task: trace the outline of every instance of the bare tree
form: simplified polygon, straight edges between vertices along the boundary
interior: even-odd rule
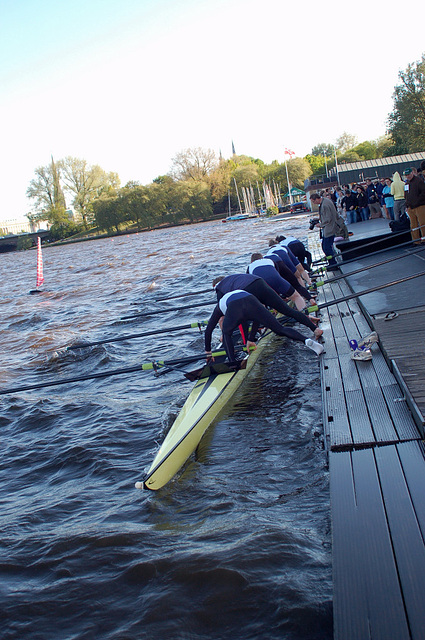
[[[170,173],[172,177],[178,180],[185,180],[204,181],[209,175],[209,174],[217,168],[218,163],[214,150],[197,147],[187,149],[178,153],[172,160],[172,167]]]

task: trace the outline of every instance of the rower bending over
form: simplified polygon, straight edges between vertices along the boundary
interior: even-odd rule
[[[307,271],[310,271],[311,267],[312,259],[312,254],[308,251],[303,243],[298,239],[292,236],[280,235],[276,237],[276,242],[283,246],[288,247],[292,252],[299,260],[300,262]]]
[[[275,240],[269,240],[269,246],[270,248],[268,253],[276,253],[280,256],[286,261],[288,260],[284,258],[286,253],[292,263],[295,267],[296,271],[296,275],[302,284],[304,280],[310,286],[312,283],[309,275],[302,265],[298,259],[293,253],[289,247],[282,246],[281,244],[277,244]]]
[[[264,257],[273,261],[280,276],[292,285],[297,292],[303,297],[307,300],[311,297],[311,295],[304,285],[304,282],[300,283],[299,279],[293,274],[298,273],[297,269],[290,262],[291,266],[290,268],[283,260],[281,256],[276,253],[270,253],[270,250]],[[288,258],[290,263],[289,256]]]
[[[322,353],[324,349],[322,345],[309,338],[305,338],[301,333],[292,328],[282,326],[276,318],[252,295],[243,290],[234,290],[222,296],[211,316],[205,332],[205,349],[207,358],[211,358],[211,340],[213,331],[220,319],[224,317],[222,325],[223,344],[230,364],[235,362],[235,354],[232,336],[234,330],[239,326],[248,352],[251,347],[256,348],[255,337],[259,327],[263,326],[268,328],[278,335],[287,337],[303,343],[318,355]],[[247,335],[247,327],[251,320],[252,326]]]
[[[288,298],[294,302],[298,310],[304,310],[306,306],[305,300],[301,296],[287,280],[280,275],[277,269],[277,264],[270,255],[265,257],[260,253],[253,253],[251,257],[251,263],[248,267],[248,273],[256,275],[262,278],[280,295],[285,298]],[[316,302],[304,288],[307,298],[306,298],[310,305],[314,305]]]
[[[215,289],[218,302],[225,294],[238,289],[244,290],[255,296],[263,305],[268,306],[286,316],[290,317],[311,329],[317,339],[324,332],[317,328],[313,322],[313,318],[287,305],[273,289],[260,277],[250,274],[234,274],[226,277],[220,276],[213,280],[213,288]],[[319,322],[319,318],[314,318],[314,321]]]

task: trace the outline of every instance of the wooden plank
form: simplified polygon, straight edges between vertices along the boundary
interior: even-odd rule
[[[377,472],[373,450],[366,449],[352,452],[329,452],[333,551],[334,603],[334,620],[335,640],[407,640],[410,636],[390,535]]]
[[[410,411],[403,393],[398,384],[391,385],[382,387],[382,391],[397,434],[400,441],[416,439],[419,440],[421,436]]]
[[[423,639],[425,635],[423,598],[425,593],[425,551],[424,542],[399,458],[395,447],[378,447],[375,451],[377,465],[389,526],[390,533],[410,628],[413,639]],[[412,480],[414,484],[421,483],[423,492],[423,477]],[[409,465],[407,452],[404,459],[407,468]]]
[[[362,390],[351,390],[345,392],[346,398],[346,404],[349,416],[350,428],[354,445],[363,445],[367,444],[371,445],[376,444],[376,439],[370,423],[370,420]]]
[[[329,445],[331,448],[335,446],[346,446],[353,443],[350,427],[339,365],[338,359],[329,359],[324,363],[322,371],[323,371],[322,384],[325,386],[327,414],[323,416],[325,429],[329,435]]]
[[[425,493],[424,489],[425,469],[425,447],[423,442],[411,441],[397,445],[397,449],[406,479],[422,535],[425,541]]]
[[[382,392],[380,388],[370,388],[366,387],[364,390],[364,395],[369,414],[376,440],[379,443],[393,443],[398,442],[399,438],[392,421]]]

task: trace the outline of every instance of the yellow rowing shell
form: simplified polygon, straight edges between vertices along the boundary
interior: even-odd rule
[[[246,368],[233,372],[215,374],[199,380],[190,394],[157,453],[143,481],[136,483],[136,487],[157,490],[163,487],[179,470],[197,447],[206,430],[216,418],[248,375],[264,349],[274,335],[271,331],[267,331],[258,343],[256,350],[246,357]]]

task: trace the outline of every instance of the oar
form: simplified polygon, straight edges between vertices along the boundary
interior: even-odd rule
[[[0,390],[0,395],[10,394],[25,391],[50,387],[60,385],[100,378],[131,373],[138,371],[153,370],[159,369],[163,367],[194,362],[206,358],[206,353],[204,353],[177,359],[167,361],[161,360],[144,363],[130,367],[112,370],[73,377],[60,380],[54,380],[36,384],[23,386],[2,390]],[[226,351],[215,351],[212,356],[217,357],[226,355]]]
[[[129,334],[93,342],[85,342],[75,343],[67,347],[67,350],[71,350],[115,342],[123,341],[134,338],[145,337],[162,333],[173,332],[193,328],[199,328],[201,331],[201,327],[207,325],[208,321],[203,320],[201,321],[195,322],[188,324],[154,330],[146,332],[133,334]]]
[[[392,234],[385,237],[381,237],[371,242],[366,242],[362,244],[352,248],[344,252],[344,255],[348,254],[352,252],[360,249],[366,247],[382,242],[390,238],[394,238],[404,234],[407,232],[418,230],[422,228],[422,225],[412,229],[406,229]],[[320,258],[320,259],[312,262],[312,265],[318,265],[323,262],[324,258]],[[409,242],[403,244],[395,245],[391,248],[403,246],[406,244],[411,244],[412,240],[407,241]],[[326,260],[330,260],[333,256],[326,256]]]
[[[160,302],[183,297],[187,297],[191,296],[198,295],[212,291],[212,286],[207,289],[194,292],[180,294],[161,298],[157,298],[156,297],[155,302]]]
[[[350,294],[346,296],[321,304],[308,307],[307,311],[310,313],[337,304],[380,290],[394,285],[402,283],[421,276],[425,276],[425,271],[419,273],[392,281],[378,286],[367,289],[357,293]]]
[[[370,252],[361,256],[346,261],[344,257],[348,254],[363,248],[367,248],[373,245],[378,243],[383,242],[388,239],[397,237],[406,233],[407,232],[418,230],[422,228],[422,225],[412,229],[406,229],[404,230],[385,237],[381,237],[371,242],[365,242],[365,243],[349,249],[342,254],[343,264],[348,264],[348,263],[365,257],[372,254],[390,250],[396,248],[407,246],[412,244],[413,240],[411,239],[408,241],[374,252]]]
[[[168,309],[157,310],[153,310],[148,312],[141,313],[133,315],[121,317],[120,320],[124,320],[143,317],[154,315],[162,313],[168,313],[170,312],[184,310],[197,307],[206,306],[217,304],[217,301],[211,301],[207,302],[196,303],[191,305],[187,305],[180,307],[172,307]]]
[[[349,277],[356,274],[366,271],[372,268],[376,267],[392,262],[396,260],[414,255],[421,252],[421,251],[425,250],[425,247],[419,248],[417,252],[411,253],[404,253],[400,255],[372,264],[368,266],[357,269],[348,273],[339,275],[327,280],[317,281],[316,284],[317,287],[322,286],[325,284],[330,284],[338,280]]]
[[[336,265],[337,267],[344,266],[371,256],[375,256],[379,254],[388,252],[396,249],[401,248],[412,245],[412,240],[396,245],[391,246],[377,251],[373,251],[364,255],[353,258],[349,260],[344,260]],[[326,268],[322,267],[319,267],[317,275],[326,271]],[[315,275],[314,273],[311,275]]]

